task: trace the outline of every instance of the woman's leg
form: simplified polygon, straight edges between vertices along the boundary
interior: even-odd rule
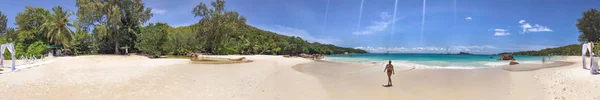
[[[387,73],[388,79],[388,85],[391,85],[392,83],[391,78],[391,74],[393,74],[389,72]]]

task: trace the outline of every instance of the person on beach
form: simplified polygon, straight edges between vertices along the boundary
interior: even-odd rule
[[[542,59],[542,64],[545,64],[546,60],[546,58],[544,56]]]
[[[393,68],[393,65],[391,63],[391,59],[388,64],[386,66],[384,70],[384,72],[387,72],[388,80],[388,86],[392,86],[391,75],[394,74],[395,74],[395,72]]]

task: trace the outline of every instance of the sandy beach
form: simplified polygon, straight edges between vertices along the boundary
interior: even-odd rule
[[[397,66],[396,74],[392,76],[394,87],[381,87],[387,82],[387,78],[383,70],[383,66],[376,64],[354,63],[326,61],[317,61],[301,58],[286,58],[279,56],[258,55],[246,56],[233,55],[227,56],[217,56],[229,58],[244,57],[255,61],[250,63],[228,64],[190,64],[188,59],[151,59],[140,56],[121,56],[93,55],[91,56],[64,57],[54,58],[55,62],[40,66],[24,69],[18,72],[9,72],[3,71],[0,75],[0,99],[31,99],[58,100],[83,99],[87,100],[126,99],[145,99],[162,100],[166,99],[207,100],[308,100],[401,100],[418,100],[422,99],[437,100],[457,99],[464,100],[555,100],[589,100],[600,99],[600,75],[590,75],[588,70],[581,69],[581,57],[568,57],[564,60],[555,62],[551,64],[524,64],[513,66],[501,66],[488,68],[468,69],[414,69],[404,66]]]

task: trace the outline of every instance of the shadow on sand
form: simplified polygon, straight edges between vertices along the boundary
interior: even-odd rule
[[[394,85],[390,85],[385,84],[381,86],[385,87],[392,87]]]
[[[527,64],[509,65],[501,66],[501,68],[507,71],[515,72],[526,71],[532,71],[547,68],[553,68],[566,66],[574,64],[574,62],[556,61],[554,63],[548,64]]]

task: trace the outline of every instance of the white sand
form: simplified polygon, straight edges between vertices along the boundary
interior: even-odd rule
[[[383,66],[376,66],[369,64],[320,62],[301,58],[284,58],[280,56],[268,56],[264,55],[248,56],[217,56],[231,58],[244,57],[255,61],[250,63],[230,64],[190,64],[188,59],[150,59],[139,56],[115,56],[96,56],[60,57],[54,62],[38,67],[34,67],[13,73],[4,71],[0,75],[0,99],[23,99],[62,100],[78,99],[91,100],[136,99],[171,100],[186,99],[199,100],[325,100],[332,99],[336,100],[395,99],[405,99],[414,100],[427,99],[440,100],[455,99],[478,100],[546,100],[550,99],[583,100],[591,100],[600,99],[600,75],[590,75],[588,70],[581,69],[581,57],[568,57],[565,61],[570,63],[548,64],[523,64],[516,66],[503,66],[492,68],[470,69],[431,69],[397,70],[393,78],[395,86],[387,88],[380,86],[386,83],[386,77],[383,72]]]
[[[304,72],[318,77],[329,94],[329,99],[343,100],[390,99],[423,100],[446,100],[450,99],[471,100],[541,100],[556,99],[579,100],[597,100],[600,95],[598,86],[600,83],[598,75],[590,75],[588,70],[581,69],[581,63],[575,63],[582,60],[578,57],[570,57],[564,61],[560,61],[550,64],[523,64],[512,66],[501,66],[492,68],[470,69],[417,69],[409,71],[396,71],[396,73],[392,78],[395,86],[386,88],[379,86],[381,84],[386,84],[387,78],[383,72],[383,66],[364,65],[353,63],[320,63],[316,62],[298,65],[294,67],[297,71]],[[561,73],[571,73],[576,75],[566,75]],[[590,80],[585,78],[595,78]]]
[[[27,69],[20,72],[0,74],[0,99],[41,99],[46,100],[50,99],[54,100],[77,99],[96,99],[100,100],[113,99],[193,99],[216,100],[223,100],[256,98],[263,97],[267,99],[290,98],[296,98],[298,95],[283,95],[290,92],[302,93],[309,98],[317,97],[326,98],[325,95],[313,91],[312,89],[320,87],[317,80],[308,75],[300,73],[294,73],[290,66],[300,63],[310,62],[311,60],[296,58],[289,59],[278,56],[243,56],[255,61],[251,63],[235,64],[210,65],[196,64],[189,64],[189,60],[185,59],[150,59],[139,56],[80,56],[76,57],[65,57],[57,58],[56,62],[44,66]],[[299,81],[308,83],[312,82],[314,87],[309,86],[301,87],[286,87],[285,84],[297,83]],[[221,56],[224,57],[239,57],[237,56]]]
[[[544,92],[546,99],[571,100],[600,100],[600,75],[591,75],[589,70],[584,70],[582,67],[582,57],[573,56],[575,57],[570,57],[565,61],[576,62],[573,65],[565,67],[546,69],[538,71],[534,71],[532,74],[537,82],[541,83],[540,85],[544,87]],[[589,58],[588,61],[588,69],[589,67]]]

